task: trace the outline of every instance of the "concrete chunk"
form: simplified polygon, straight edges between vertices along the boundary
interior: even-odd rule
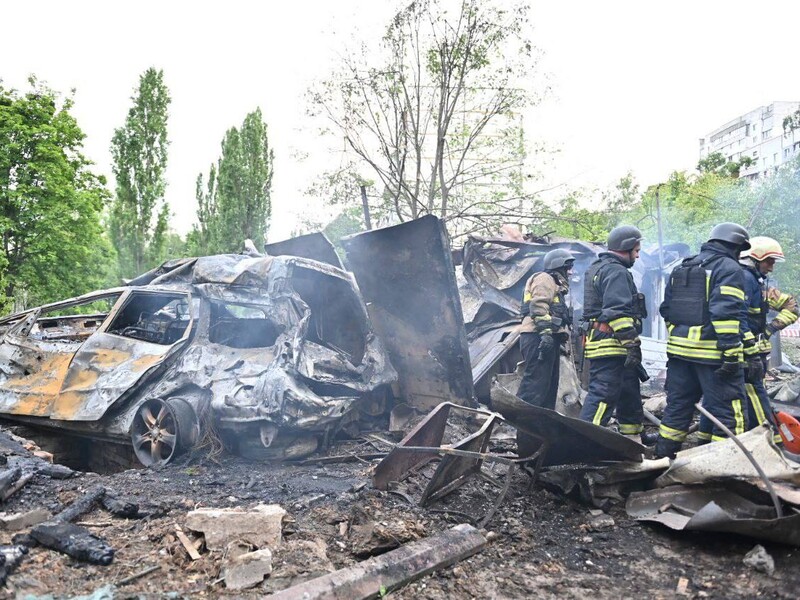
[[[243,554],[231,559],[224,567],[223,576],[227,589],[240,590],[254,587],[263,581],[265,577],[272,572],[272,552],[267,548]]]
[[[0,513],[0,530],[11,531],[18,531],[47,521],[52,516],[49,511],[40,508],[28,512],[8,514],[9,513]]]
[[[248,509],[225,509],[203,508],[188,512],[186,526],[190,529],[204,534],[207,548],[211,550],[223,550],[231,541],[242,541],[247,542],[258,548],[268,547],[274,549],[281,544],[282,520],[286,512],[280,505],[261,505]]]

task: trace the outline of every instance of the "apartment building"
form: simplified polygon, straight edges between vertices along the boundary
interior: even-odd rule
[[[785,135],[783,125],[784,119],[800,108],[800,102],[775,101],[770,104],[756,108],[726,123],[699,140],[701,159],[719,151],[729,161],[737,161],[746,155],[754,159],[752,166],[740,169],[740,177],[751,179],[760,179],[776,171],[781,165],[794,159],[800,154],[800,129]]]

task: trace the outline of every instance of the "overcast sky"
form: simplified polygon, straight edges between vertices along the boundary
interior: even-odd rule
[[[218,158],[223,133],[260,105],[276,155],[271,241],[289,236],[299,214],[316,210],[302,195],[326,151],[304,124],[303,94],[311,83],[325,75],[348,40],[379,36],[396,3],[385,0],[295,0],[291,2],[246,2],[86,1],[41,0],[3,3],[0,42],[0,78],[5,86],[26,89],[26,77],[32,73],[58,91],[76,88],[74,113],[86,135],[85,152],[110,177],[110,141],[114,128],[122,125],[140,74],[152,66],[163,69],[172,98],[169,127],[170,147],[167,198],[175,214],[174,226],[181,234],[189,230],[195,216],[195,177]],[[631,170],[643,186],[657,181],[676,169],[692,169],[698,159],[698,139],[733,117],[774,100],[800,100],[800,83],[794,70],[799,49],[794,25],[800,21],[800,1],[674,0],[670,2],[614,1],[537,1],[532,2],[533,41],[545,53],[541,68],[549,74],[554,93],[526,122],[526,134],[560,150],[544,168],[545,185],[556,183],[606,188]]]

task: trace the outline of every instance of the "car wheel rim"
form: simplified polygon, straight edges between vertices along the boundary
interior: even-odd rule
[[[131,434],[134,451],[140,462],[146,466],[154,466],[168,463],[172,458],[178,454],[180,430],[178,419],[172,407],[166,402],[154,399],[147,401],[139,407],[135,416]]]

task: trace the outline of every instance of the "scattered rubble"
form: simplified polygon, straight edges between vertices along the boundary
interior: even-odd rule
[[[44,522],[50,519],[52,515],[48,510],[38,508],[33,510],[22,513],[16,513],[10,514],[4,513],[0,513],[0,529],[7,531],[18,531]]]
[[[760,572],[765,573],[770,576],[772,576],[775,570],[774,560],[762,545],[756,545],[743,559],[744,564]]]
[[[613,598],[621,596],[773,596],[800,584],[795,553],[779,544],[800,545],[800,467],[774,446],[768,429],[750,431],[739,440],[767,475],[761,477],[733,442],[686,449],[674,459],[648,460],[643,446],[612,431],[572,418],[582,398],[571,347],[564,350],[558,413],[528,405],[515,397],[520,287],[551,245],[472,239],[454,276],[442,223],[433,218],[356,236],[345,242],[353,275],[347,274],[327,240],[315,236],[269,246],[270,255],[171,261],[113,293],[107,313],[61,317],[55,311],[98,301],[100,293],[0,320],[0,366],[20,361],[2,345],[11,338],[81,348],[62,367],[54,401],[40,416],[66,432],[108,438],[130,443],[153,469],[96,474],[78,461],[57,464],[64,455],[49,445],[0,434],[0,570],[9,594],[112,597],[121,585],[129,596],[219,597],[227,592],[242,597],[375,597],[418,598],[551,596]],[[120,338],[127,359],[112,366],[128,377],[131,357],[143,358],[146,345],[162,345],[163,354],[132,380],[116,382],[100,407],[96,388],[81,381],[80,372],[108,376],[98,365],[103,336]],[[170,302],[130,318],[127,332],[114,326],[144,290]],[[241,345],[251,320],[281,324],[269,346]],[[67,419],[64,395],[75,390],[79,411],[107,410],[117,421]],[[652,339],[644,344],[645,363],[654,375],[663,371],[663,345]],[[218,453],[220,441],[243,456],[306,459],[266,465]],[[216,315],[225,326],[242,326],[224,340],[208,326],[219,303],[237,305]],[[647,405],[656,424],[665,399],[654,376]],[[560,241],[588,265],[598,248]],[[0,378],[0,412],[13,404],[5,370]],[[141,385],[141,396],[130,404],[112,399]],[[658,286],[653,265],[643,259],[645,284]],[[675,536],[668,529],[703,531],[702,536]],[[765,541],[741,561],[753,538]],[[777,563],[787,581],[770,579]],[[794,380],[787,380],[781,398],[790,397]],[[29,382],[14,389],[30,394]],[[267,319],[248,312],[256,306]]]
[[[249,552],[230,558],[225,564],[221,575],[228,589],[237,590],[249,589],[261,583],[272,571],[272,552],[268,547],[260,550]]]
[[[186,517],[186,525],[189,529],[203,533],[208,550],[224,550],[230,542],[243,542],[259,548],[267,547],[273,549],[280,547],[282,536],[282,521],[287,512],[278,505],[262,505],[249,509],[226,509],[202,508],[189,512]]]

